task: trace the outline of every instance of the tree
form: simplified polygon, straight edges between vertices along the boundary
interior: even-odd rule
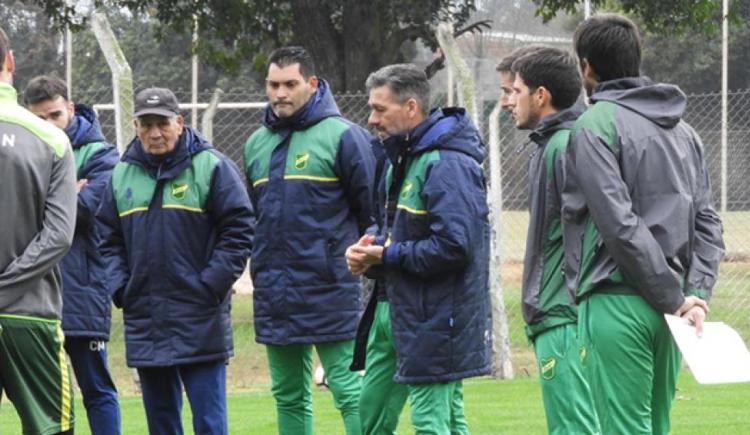
[[[106,7],[130,11],[135,16],[149,15],[157,20],[156,36],[174,38],[177,34],[188,39],[197,21],[201,36],[196,48],[189,44],[180,46],[187,52],[193,50],[225,72],[237,74],[243,62],[252,64],[258,72],[265,68],[266,56],[273,48],[292,43],[304,45],[315,58],[320,76],[328,80],[336,92],[361,90],[368,73],[386,64],[409,60],[406,48],[409,42],[420,40],[433,51],[438,50],[434,31],[439,21],[452,20],[456,29],[464,28],[475,8],[475,0],[252,0],[94,0],[69,4],[64,0],[26,0],[42,7],[58,27],[71,24],[77,29],[85,25],[86,12],[81,6]],[[689,31],[712,32],[720,27],[720,2],[713,0],[590,0],[594,7],[616,7],[626,13],[639,18],[648,31],[660,34]],[[534,0],[537,6],[536,13],[546,21],[560,12],[572,13],[580,8],[582,0]],[[443,65],[438,62],[430,67],[431,74]]]
[[[719,92],[721,83],[721,40],[718,34],[706,34],[694,29],[687,29],[681,39],[647,32],[644,36],[643,71],[656,80],[678,84],[687,93],[696,93]],[[729,89],[741,89],[750,88],[750,77],[747,73],[750,69],[750,2],[735,1],[735,14],[741,20],[730,23],[728,71]]]
[[[604,7],[610,9],[614,6],[629,15],[638,17],[647,29],[653,32],[663,34],[680,32],[690,29],[698,29],[705,32],[712,33],[719,29],[720,22],[721,2],[713,0],[661,0],[657,1],[649,0],[590,0],[593,8]],[[561,11],[573,14],[580,8],[581,0],[534,0],[538,5],[537,14],[547,21]]]
[[[132,69],[136,89],[151,86],[166,86],[176,91],[189,89],[191,84],[191,71],[190,57],[186,55],[191,49],[191,34],[180,33],[161,38],[155,38],[159,28],[157,20],[145,14],[134,15],[126,10],[112,8],[105,11],[122,50]],[[85,78],[74,82],[74,95],[85,95],[94,98],[108,95],[111,84],[111,73],[101,53],[100,48],[92,32],[82,31],[75,34],[73,48],[73,78]],[[207,90],[217,86],[224,75],[222,71],[210,65],[203,65],[199,75],[199,89]],[[249,74],[240,74],[229,83],[235,87],[256,88],[257,78]],[[238,66],[242,73],[252,69],[247,61]]]
[[[0,4],[0,24],[10,40],[16,62],[16,71],[14,75],[15,84],[21,91],[31,77],[42,74],[56,74],[60,76],[64,74],[61,48],[62,34],[53,28],[42,9],[33,5],[26,5],[16,1],[2,0]]]
[[[243,0],[161,0],[94,0],[93,4],[98,7],[106,5],[128,9],[135,14],[148,13],[161,23],[159,35],[190,34],[196,19],[200,30],[201,38],[196,49],[199,54],[234,73],[243,59],[252,59],[255,66],[264,67],[267,54],[271,49],[285,44],[296,43],[306,46],[316,61],[319,75],[327,79],[336,92],[361,90],[368,73],[386,64],[404,61],[401,48],[403,43],[420,39],[433,50],[437,49],[434,28],[440,22],[450,18],[458,29],[464,24],[475,7],[474,0],[332,0],[328,1],[306,0],[257,0],[250,2]],[[68,6],[64,0],[36,1],[59,26],[70,24],[78,28],[84,25],[85,18],[77,3]]]

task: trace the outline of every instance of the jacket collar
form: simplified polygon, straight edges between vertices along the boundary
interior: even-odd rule
[[[529,138],[540,146],[545,146],[547,142],[557,131],[565,129],[571,129],[577,118],[582,114],[585,109],[582,104],[577,103],[569,108],[543,118],[534,130],[530,133]]]
[[[14,87],[9,84],[0,81],[0,104],[18,104],[17,99],[17,92]]]

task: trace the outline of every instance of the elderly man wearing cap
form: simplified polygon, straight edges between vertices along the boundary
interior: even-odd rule
[[[101,253],[108,259],[110,288],[115,305],[123,309],[128,366],[137,368],[143,392],[143,399],[150,433],[182,434],[180,414],[183,384],[192,410],[194,432],[202,434],[227,434],[225,364],[233,352],[230,306],[231,287],[244,268],[251,249],[254,224],[253,210],[237,167],[194,130],[184,125],[176,97],[169,89],[151,88],[137,93],[135,104],[135,125],[137,137],[130,143],[121,160],[116,166],[97,215],[102,221]]]

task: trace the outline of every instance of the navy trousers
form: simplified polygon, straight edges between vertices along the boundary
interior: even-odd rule
[[[120,424],[121,420],[117,394],[117,391],[110,375],[107,364],[106,342],[98,338],[88,337],[66,337],[64,346],[69,358],[83,397],[83,402],[86,409],[89,425],[92,435],[120,435]]]
[[[228,435],[226,399],[226,362],[222,361],[162,367],[147,367],[138,369],[149,431],[150,435],[183,435],[183,430],[181,422],[182,393],[183,385],[192,410],[193,420],[193,428],[195,435]]]

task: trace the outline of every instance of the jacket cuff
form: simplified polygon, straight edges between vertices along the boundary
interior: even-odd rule
[[[685,293],[686,296],[695,296],[703,300],[708,301],[708,300],[710,296],[710,292],[704,289],[697,288],[693,287],[689,287]]]
[[[399,260],[401,247],[401,243],[393,243],[384,249],[382,258],[382,262],[385,267],[391,267],[399,264]]]

